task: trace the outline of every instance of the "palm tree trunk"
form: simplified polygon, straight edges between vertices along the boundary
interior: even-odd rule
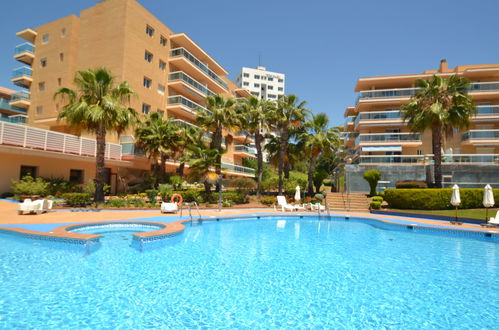
[[[282,193],[283,187],[283,174],[285,159],[286,152],[287,148],[288,136],[288,128],[287,126],[283,126],[281,130],[280,145],[279,157],[278,170],[279,181],[278,190],[279,195],[283,194]]]
[[[309,196],[313,196],[314,192],[313,182],[313,178],[317,162],[318,156],[318,154],[313,153],[310,160],[310,163],[308,171],[308,188],[307,188]]]
[[[284,177],[285,179],[289,179],[290,175],[291,167],[291,165],[289,161],[289,155],[287,151],[286,154],[284,166]]]
[[[258,132],[255,136],[255,144],[257,152],[257,189],[256,194],[257,198],[261,198],[261,185],[263,174],[263,157],[262,148],[261,144],[264,139],[262,135]]]
[[[96,135],[96,175],[94,180],[95,182],[95,187],[94,202],[97,203],[104,202],[104,183],[105,161],[105,150],[106,144],[105,140],[106,134],[106,130],[105,126],[101,124],[97,130]]]
[[[205,192],[208,193],[210,193],[211,189],[211,184],[207,181],[209,180],[206,180],[202,183],[204,183]]]
[[[177,169],[177,173],[182,179],[184,175],[185,163],[185,162],[181,162],[178,168]]]
[[[441,165],[442,159],[442,136],[441,127],[438,125],[432,125],[432,146],[434,158],[434,174],[435,184],[436,188],[442,188],[442,169]]]
[[[215,148],[221,152],[222,150],[222,129],[219,125],[215,130],[214,139],[214,144]],[[221,188],[220,180],[218,180],[221,174],[221,155],[220,153],[217,157],[216,162],[215,171],[217,175],[216,189],[217,193]]]

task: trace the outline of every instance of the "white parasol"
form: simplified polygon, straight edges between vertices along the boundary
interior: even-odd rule
[[[488,208],[493,207],[495,203],[492,188],[489,184],[487,184],[484,189],[483,201],[483,205],[486,209],[486,216],[485,220],[487,221],[488,215]]]
[[[457,213],[458,207],[461,203],[460,194],[459,188],[457,184],[455,184],[452,189],[453,189],[451,200],[450,202],[451,204],[452,205],[456,207],[456,212],[455,223],[458,224],[459,224],[458,220],[457,219]]]
[[[295,202],[299,202],[301,200],[300,187],[301,186],[296,186],[296,192],[294,196]]]

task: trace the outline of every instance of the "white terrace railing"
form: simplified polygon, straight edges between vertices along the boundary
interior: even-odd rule
[[[8,145],[47,151],[58,152],[74,155],[96,157],[96,141],[92,139],[84,138],[73,135],[67,134],[21,125],[4,122],[0,122],[0,145]],[[106,143],[105,158],[116,160],[121,160],[122,152],[122,147],[118,144]]]

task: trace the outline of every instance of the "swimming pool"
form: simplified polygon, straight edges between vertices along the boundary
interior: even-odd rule
[[[187,228],[184,233],[165,245],[140,251],[131,247],[131,233],[151,228],[90,228],[79,232],[103,234],[99,250],[85,256],[76,248],[61,248],[61,244],[30,240],[0,234],[0,328],[79,328],[208,327],[295,328],[299,327],[358,328],[494,328],[499,322],[499,244],[471,239],[421,234],[404,231],[383,230],[361,222],[321,220],[313,217],[295,218],[273,218],[269,219],[211,222]]]

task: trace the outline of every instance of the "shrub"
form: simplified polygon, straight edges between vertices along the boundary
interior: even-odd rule
[[[260,203],[264,205],[270,206],[276,203],[276,198],[273,196],[262,196],[259,200]]]
[[[379,201],[372,201],[370,204],[371,209],[381,209],[381,202]]]
[[[109,200],[105,206],[108,207],[125,207],[126,205],[126,201],[122,199],[112,199],[114,200]]]
[[[370,189],[370,196],[375,196],[376,194],[376,187],[378,182],[381,177],[381,172],[377,170],[373,169],[374,170],[368,170],[363,173],[363,176],[365,180],[369,183]]]
[[[329,175],[325,170],[321,169],[315,171],[313,177],[313,184],[317,192],[318,191],[319,191],[323,183],[324,179],[328,177]]]
[[[271,175],[270,177],[262,181],[262,186],[263,190],[268,191],[277,190],[278,188],[279,179],[277,175]]]
[[[47,194],[47,190],[49,183],[45,182],[42,178],[38,178],[35,180],[32,176],[27,175],[20,180],[11,180],[12,184],[12,189],[14,193],[21,195],[37,195],[44,196]]]
[[[147,194],[150,203],[154,205],[156,204],[156,198],[158,194],[158,191],[153,189],[149,189],[144,192]]]
[[[385,189],[385,199],[391,208],[404,209],[423,209],[427,210],[450,209],[455,208],[449,203],[452,195],[452,189]],[[464,188],[460,190],[461,204],[459,208],[463,209],[476,208],[482,208],[483,193],[483,189],[476,189]],[[494,189],[493,191],[495,200],[497,206],[499,201],[499,189]]]
[[[421,189],[424,188],[428,188],[427,184],[425,182],[421,181],[416,181],[407,180],[403,181],[399,181],[395,183],[396,188],[399,189],[408,189],[417,188]]]
[[[232,206],[232,203],[230,201],[226,200],[222,201],[222,207],[228,207]]]
[[[161,197],[161,198],[163,201],[167,201],[168,197],[172,195],[173,187],[171,184],[160,184],[158,187],[158,192]]]
[[[0,198],[6,198],[13,197],[14,195],[14,193],[10,192],[4,192],[6,193],[2,193],[0,196]]]
[[[127,206],[134,207],[144,207],[146,206],[146,202],[143,199],[139,198],[132,198],[127,200]]]
[[[332,186],[333,183],[332,180],[328,179],[324,179],[323,181],[323,185],[326,186]]]
[[[84,207],[90,204],[91,200],[91,195],[87,193],[67,193],[63,195],[63,197],[66,201],[66,205],[73,207]]]
[[[169,182],[173,187],[173,188],[177,190],[181,188],[184,181],[181,176],[175,175],[173,175],[169,177]]]
[[[249,196],[246,194],[238,192],[226,192],[224,193],[223,194],[223,200],[225,200],[229,201],[234,204],[244,204],[249,203]]]
[[[227,183],[228,187],[230,187],[237,188],[239,191],[256,189],[256,181],[250,178],[235,178],[230,180]]]
[[[48,184],[47,191],[48,194],[53,195],[58,195],[66,193],[75,192],[80,192],[76,184],[70,182],[65,180],[61,177],[58,177],[54,178],[43,178],[45,182],[49,183]]]
[[[326,197],[322,194],[316,194],[315,193],[314,198],[320,201],[323,201],[325,198]]]
[[[383,201],[383,197],[379,196],[374,196],[373,198],[372,196],[372,201],[376,201],[381,202]]]

